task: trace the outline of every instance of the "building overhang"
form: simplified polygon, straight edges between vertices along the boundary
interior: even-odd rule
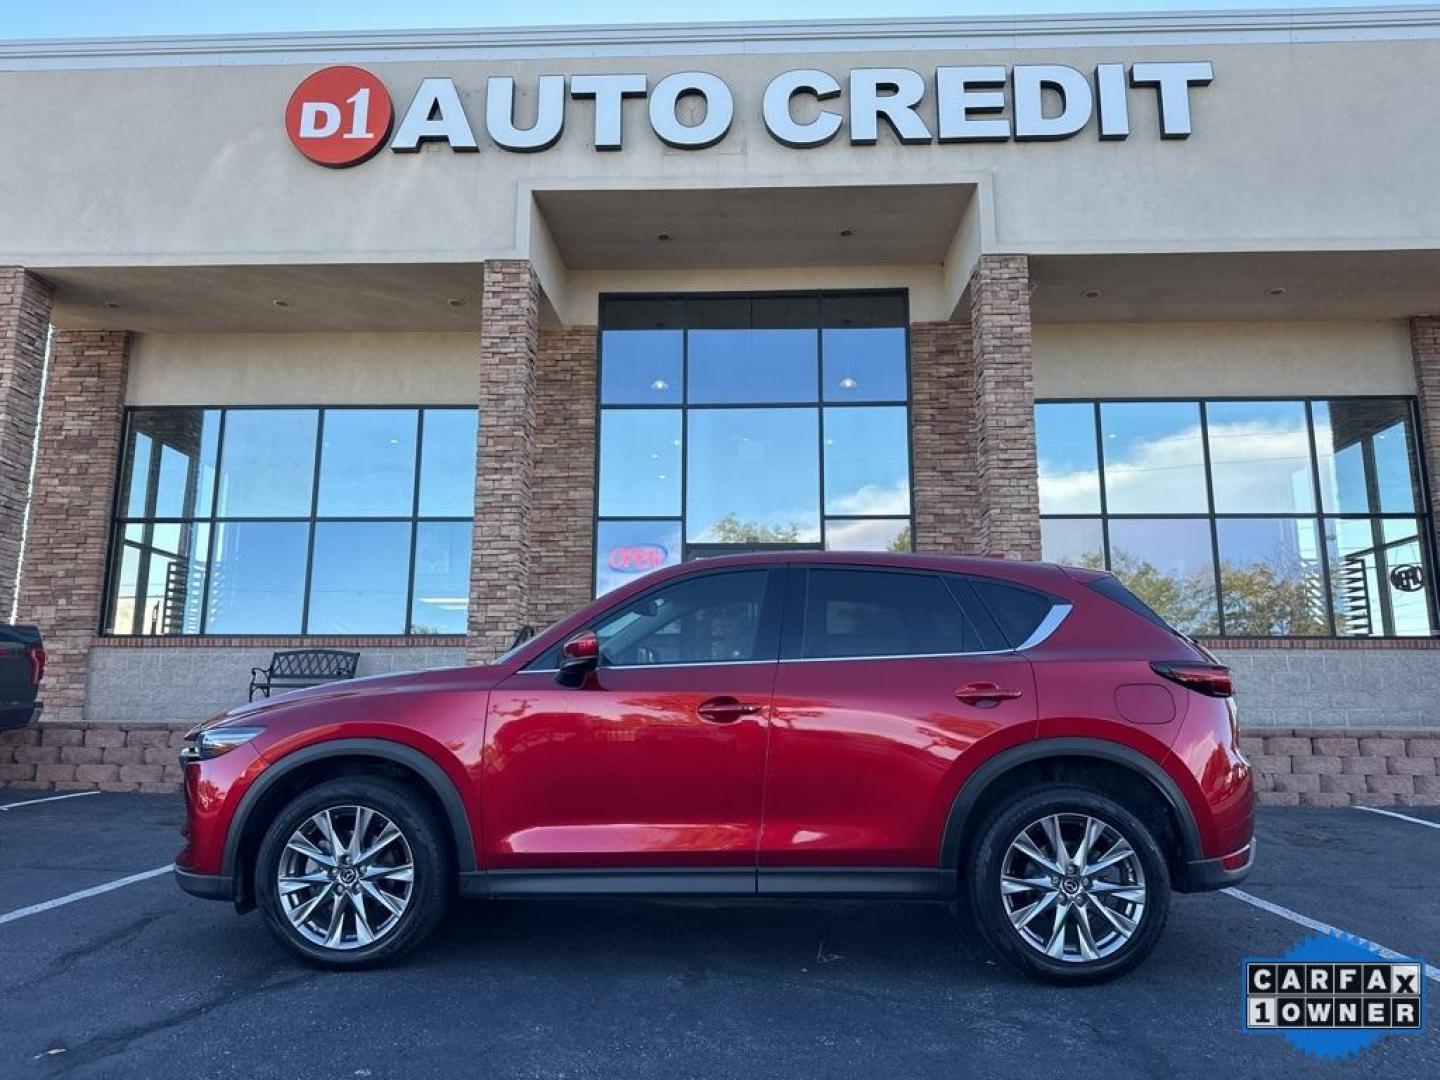
[[[1397,251],[1216,252],[1068,255],[1031,255],[1032,309],[1036,322],[1200,322],[1288,320],[1387,320],[1431,313],[1440,308],[1440,254],[1433,250]]]

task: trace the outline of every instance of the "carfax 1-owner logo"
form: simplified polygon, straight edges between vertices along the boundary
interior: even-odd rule
[[[1313,936],[1278,958],[1247,958],[1242,964],[1244,990],[1243,1025],[1246,1032],[1281,1034],[1301,1052],[1323,1059],[1347,1058],[1390,1034],[1422,1034],[1427,1030],[1425,986],[1428,968],[1423,960],[1384,953],[1365,940],[1333,933]]]

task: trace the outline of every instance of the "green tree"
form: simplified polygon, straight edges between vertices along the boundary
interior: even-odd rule
[[[1279,551],[1265,562],[1242,565],[1221,562],[1226,635],[1255,636],[1320,634],[1327,631],[1319,571]],[[1181,576],[1158,569],[1151,562],[1128,552],[1113,553],[1111,570],[1133,592],[1178,629],[1191,634],[1217,633],[1214,574],[1206,567]],[[1089,552],[1079,560],[1079,565],[1095,569],[1105,568],[1101,552]]]
[[[798,524],[792,523],[781,526],[763,525],[757,522],[740,520],[733,511],[712,524],[706,535],[705,542],[721,544],[771,544],[798,543],[800,539],[800,528]]]
[[[1314,635],[1328,632],[1319,571],[1268,563],[1237,566],[1221,563],[1226,634],[1254,636],[1279,635]]]

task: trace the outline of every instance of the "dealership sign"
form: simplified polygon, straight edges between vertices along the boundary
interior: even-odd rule
[[[941,66],[928,77],[910,68],[856,68],[843,80],[819,69],[793,69],[778,74],[764,87],[760,118],[769,136],[785,146],[801,149],[825,145],[846,129],[851,145],[875,145],[882,122],[905,144],[1062,140],[1092,127],[1103,141],[1129,138],[1131,92],[1155,95],[1160,138],[1185,139],[1192,133],[1191,90],[1213,81],[1211,62],[1101,63],[1088,72],[1058,64]],[[651,82],[645,74],[540,75],[528,88],[535,100],[533,121],[522,127],[515,120],[516,79],[510,75],[487,78],[482,130],[497,147],[514,152],[543,151],[559,142],[575,100],[592,102],[591,143],[596,150],[620,151],[626,136],[623,105],[626,99],[646,99],[650,133],[667,146],[698,151],[725,140],[736,117],[735,98],[729,85],[715,74],[684,70]],[[286,127],[292,142],[310,160],[329,167],[348,167],[367,160],[386,145],[395,153],[415,153],[426,143],[446,144],[455,152],[478,152],[477,118],[469,115],[454,81],[443,77],[422,78],[398,120],[387,89],[373,73],[354,66],[334,66],[313,73],[297,86],[286,109]]]

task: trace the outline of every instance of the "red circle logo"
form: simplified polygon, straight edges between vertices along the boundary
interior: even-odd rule
[[[303,155],[316,163],[333,168],[353,166],[368,159],[381,149],[389,137],[394,116],[392,102],[384,86],[376,76],[367,70],[352,66],[331,66],[315,72],[302,81],[291,96],[286,111],[286,128],[292,142]]]

